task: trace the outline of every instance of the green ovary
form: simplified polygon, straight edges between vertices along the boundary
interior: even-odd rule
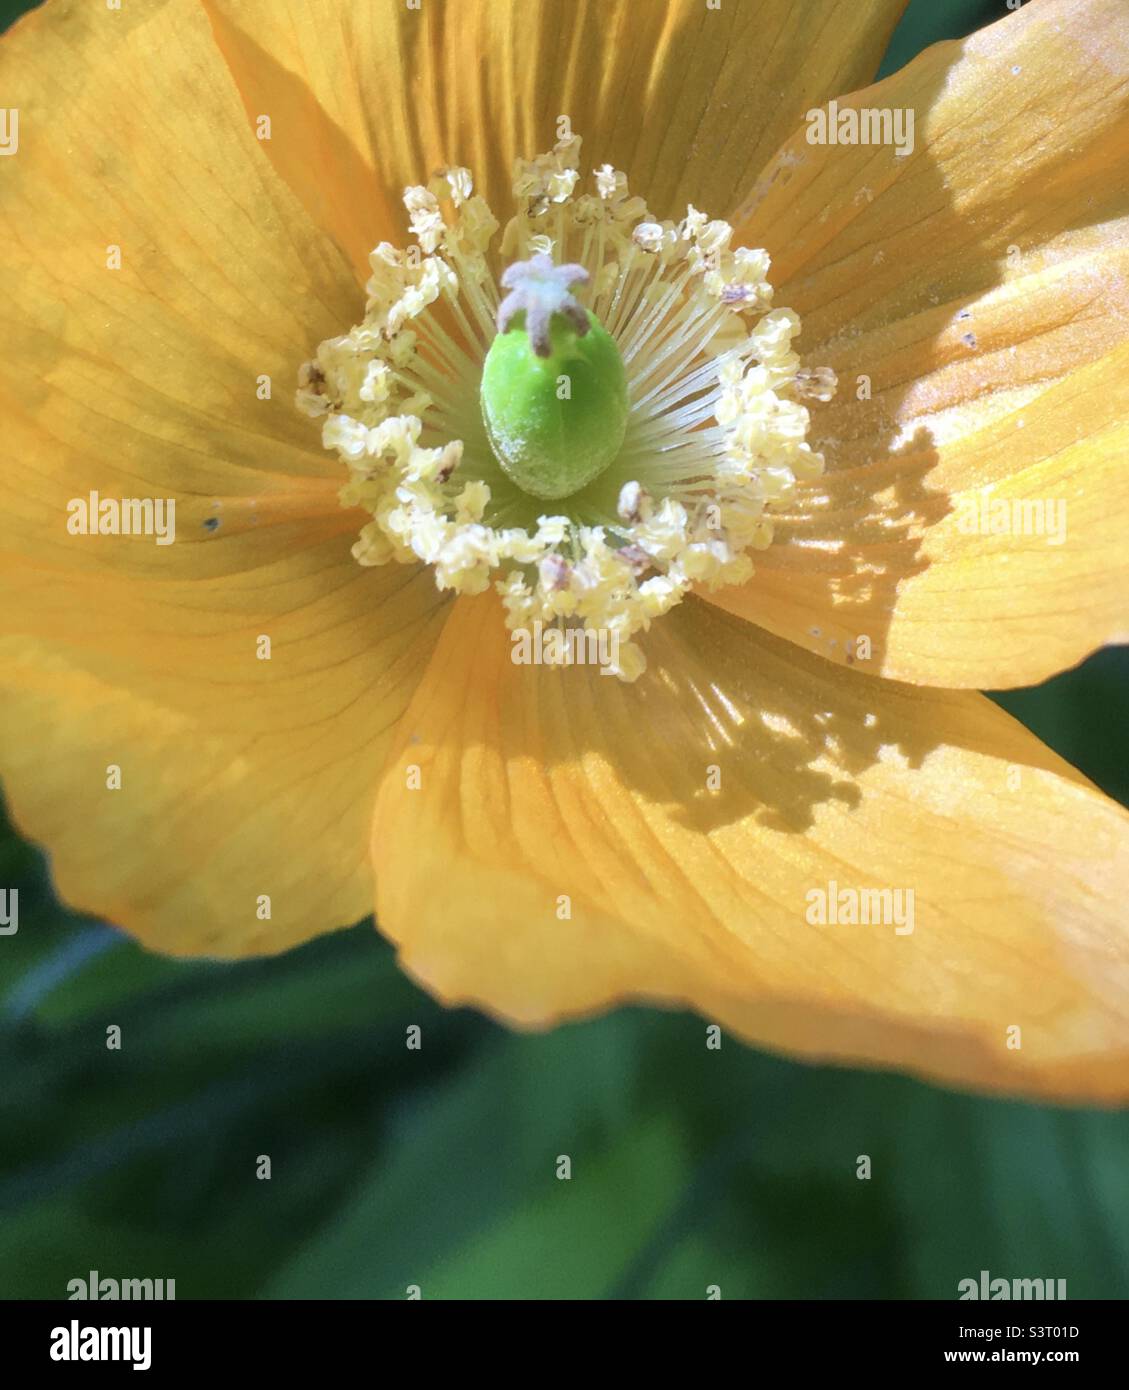
[[[589,331],[581,336],[564,316],[554,313],[550,327],[551,355],[537,356],[525,330],[525,313],[516,315],[507,332],[497,335],[486,357],[481,384],[482,411],[490,442],[501,466],[519,488],[538,499],[555,500],[570,496],[598,476],[614,459],[622,446],[628,418],[627,384],[623,364],[615,341],[589,311]]]

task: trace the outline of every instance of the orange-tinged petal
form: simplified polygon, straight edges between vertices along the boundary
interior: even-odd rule
[[[1129,1090],[1129,939],[1121,889],[1129,862],[1129,817],[990,702],[973,693],[929,691],[841,670],[692,599],[649,633],[650,670],[629,688],[588,667],[563,671],[515,665],[493,599],[460,600],[403,723],[381,785],[373,831],[378,923],[399,945],[404,965],[445,1002],[472,1002],[519,1024],[537,1026],[634,998],[690,1005],[749,1040],[809,1057],[895,1066],[973,1088],[1109,1100]],[[913,890],[899,899],[902,925],[815,925],[807,921],[812,891]]]
[[[997,687],[1036,682],[1129,632],[1129,551],[1122,539],[1127,490],[1126,342],[1129,337],[1129,189],[1118,172],[1129,159],[1129,32],[1123,0],[1049,0],[1022,10],[959,44],[937,45],[893,77],[840,103],[851,108],[911,109],[916,113],[914,153],[900,158],[891,147],[809,145],[803,130],[786,146],[760,185],[743,236],[772,251],[779,298],[803,315],[805,359],[835,367],[841,384],[836,402],[813,410],[813,441],[828,457],[828,476],[804,491],[773,546],[748,587],[719,594],[722,605],[840,662],[864,635],[871,645],[867,668],[902,679],[949,686]],[[972,503],[982,496],[1032,505],[1001,511],[995,534],[973,525]]]
[[[121,925],[150,946],[168,953],[228,956],[274,952],[368,914],[372,890],[367,848],[373,786],[394,724],[423,668],[437,630],[434,584],[423,571],[343,572],[334,554],[324,547],[308,556],[309,575],[275,566],[213,583],[169,584],[163,595],[103,583],[84,601],[76,601],[74,578],[35,573],[38,593],[5,582],[4,590],[43,635],[0,638],[0,767],[13,818],[23,834],[49,847],[55,886],[69,904]],[[260,660],[262,636],[271,638],[270,660]]]
[[[19,152],[4,161],[0,311],[8,365],[0,390],[6,437],[0,501],[5,521],[0,573],[5,635],[0,674],[0,769],[18,826],[50,847],[59,888],[75,905],[118,921],[153,945],[175,951],[271,950],[366,914],[372,901],[367,846],[373,776],[443,618],[440,596],[423,570],[361,571],[348,553],[359,522],[337,506],[340,473],[293,402],[296,367],[319,341],[357,316],[356,289],[346,260],[279,177],[255,137],[205,16],[194,4],[139,7],[49,5],[0,42],[5,97],[20,109]],[[175,540],[69,533],[68,504],[96,492],[103,498],[175,502]],[[108,789],[108,765],[121,767],[121,790]]]
[[[357,5],[341,0],[206,0],[219,44],[240,84],[249,113],[274,111],[280,120],[269,152],[308,207],[320,202],[327,223],[354,254],[366,252],[356,213],[365,208],[382,225],[389,199],[449,163],[469,166],[498,211],[508,205],[512,162],[552,147],[563,116],[584,139],[586,167],[606,160],[628,172],[632,185],[660,215],[683,213],[689,200],[720,216],[731,209],[807,108],[871,78],[906,0],[874,0],[864,7],[847,0],[748,0],[711,9],[703,0],[640,4],[638,0],[428,0],[415,10],[396,0]]]
[[[1129,577],[1123,520],[1129,512],[1129,347],[1124,346],[1056,381],[1015,414],[986,424],[951,447],[933,448],[924,429],[895,454],[870,464],[841,469],[804,493],[791,514],[777,522],[775,544],[757,558],[757,572],[748,584],[708,595],[715,603],[833,660],[898,678],[950,687],[999,688],[1036,683],[1109,641],[1129,640]]]

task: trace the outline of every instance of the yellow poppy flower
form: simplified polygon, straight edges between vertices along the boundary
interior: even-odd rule
[[[439,998],[534,1028],[631,1000],[690,1007],[749,1041],[807,1057],[891,1066],[978,1089],[1111,1101],[1129,1091],[1129,936],[1124,921],[1127,815],[976,690],[1034,683],[1126,633],[1129,259],[1129,42],[1123,0],[1037,0],[962,43],[942,44],[868,88],[902,2],[429,0],[138,0],[118,10],[50,0],[0,43],[4,99],[19,113],[4,177],[3,778],[17,825],[48,848],[60,893],[164,952],[231,956],[274,951],[374,912],[408,970]],[[530,500],[521,458],[499,470],[502,401],[478,386],[505,268],[536,357],[536,318],[608,330],[629,382],[622,451],[572,497]],[[516,664],[512,627],[545,613],[624,637],[616,680],[594,665]],[[175,534],[99,535],[105,500],[147,522],[175,503]],[[913,113],[903,146],[859,142],[867,112]],[[541,256],[589,277],[551,277]]]

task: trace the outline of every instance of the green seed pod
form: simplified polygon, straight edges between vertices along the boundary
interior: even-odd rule
[[[523,263],[507,272],[521,287],[505,302],[499,316],[500,330],[486,357],[481,384],[481,408],[491,445],[503,469],[523,491],[539,499],[554,500],[570,496],[598,476],[613,461],[623,444],[628,412],[626,375],[616,343],[595,317],[547,279],[578,267],[555,268],[533,275]]]

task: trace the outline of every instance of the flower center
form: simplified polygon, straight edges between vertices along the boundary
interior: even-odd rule
[[[800,322],[791,310],[772,310],[766,252],[731,247],[732,228],[691,208],[682,222],[656,222],[620,172],[605,165],[595,173],[595,193],[577,194],[580,139],[573,136],[542,157],[516,163],[513,188],[517,211],[503,230],[463,168],[404,193],[416,244],[403,252],[384,242],[373,251],[365,319],[345,335],[325,341],[299,372],[298,407],[322,422],[322,440],[347,466],[342,503],[371,513],[352,554],[363,565],[426,562],[441,588],[470,595],[497,588],[511,628],[578,627],[610,638],[614,674],[631,681],[646,667],[636,636],[698,585],[715,588],[749,579],[752,552],[772,543],[771,511],[791,502],[797,481],[818,477],[824,462],[804,441],[810,416],[798,397],[830,398],[836,382],[828,370],[803,371],[791,346]]]
[[[502,285],[511,291],[498,310],[498,333],[485,359],[480,391],[482,413],[491,445],[502,468],[519,487],[536,498],[556,500],[572,495],[603,472],[621,450],[628,419],[627,383],[617,345],[593,314],[583,308],[569,292],[569,285],[590,279],[582,265],[555,266],[549,256],[542,254],[510,266],[502,276]]]

